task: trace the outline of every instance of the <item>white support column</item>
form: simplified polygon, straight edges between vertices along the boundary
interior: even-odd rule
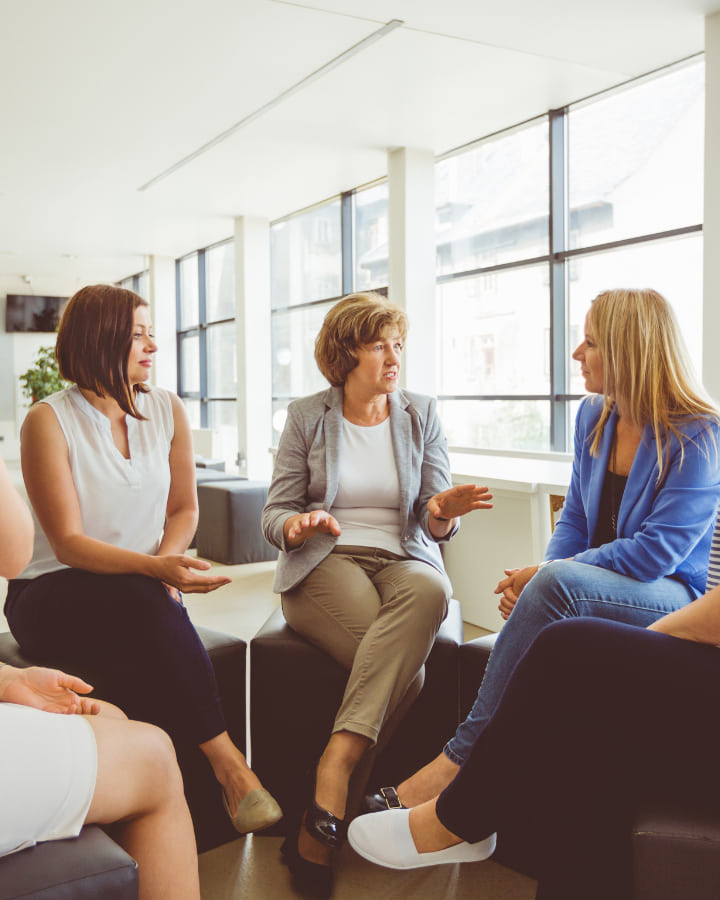
[[[412,390],[433,395],[437,392],[435,325],[436,320],[435,301],[434,159],[432,151],[402,148],[388,153],[389,203],[389,296],[392,301],[406,310],[410,325],[407,349],[405,356],[403,384]]]
[[[238,446],[240,458],[239,470],[251,479],[269,480],[272,470],[272,458],[269,452],[271,441],[271,420],[272,370],[270,326],[270,236],[268,220],[254,217],[237,217],[235,221],[235,261],[236,283]]]
[[[152,374],[152,383],[173,391],[177,391],[177,357],[176,310],[175,260],[169,257],[149,256],[149,302],[155,337],[159,350],[154,359]]]
[[[720,254],[716,251],[720,244],[720,13],[715,13],[705,18],[705,66],[706,76],[705,99],[704,220],[703,224],[704,262],[703,347],[703,382],[710,394],[720,403],[720,355],[718,351],[718,339],[720,335]]]

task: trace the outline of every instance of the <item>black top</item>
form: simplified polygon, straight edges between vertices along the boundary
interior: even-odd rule
[[[597,547],[609,543],[617,538],[617,517],[628,476],[623,476],[612,472],[608,469],[605,476],[601,496],[596,530],[593,538],[592,547]]]

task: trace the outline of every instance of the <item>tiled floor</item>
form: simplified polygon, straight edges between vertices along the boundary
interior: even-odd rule
[[[492,861],[462,865],[441,866],[404,873],[382,869],[359,858],[349,846],[345,846],[338,857],[335,900],[406,900],[411,897],[420,900],[531,900],[535,893],[535,882]],[[296,900],[297,896],[291,888],[287,869],[280,861],[280,837],[247,836],[201,855],[200,870],[203,900]],[[232,583],[211,594],[186,596],[185,601],[191,617],[196,624],[236,634],[248,640],[254,635],[279,602],[271,590],[274,562],[221,567],[233,579]],[[484,632],[466,624],[465,640]],[[4,598],[5,586],[0,579],[0,598]],[[0,631],[8,629],[0,614]],[[499,777],[496,773],[488,773],[488,778]]]

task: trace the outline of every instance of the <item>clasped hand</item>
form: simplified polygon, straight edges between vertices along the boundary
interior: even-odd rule
[[[451,488],[435,495],[428,500],[427,507],[430,514],[437,518],[449,520],[466,514],[474,510],[492,508],[492,496],[487,487],[470,484],[463,484]]]
[[[213,591],[222,586],[231,582],[228,576],[200,574],[204,570],[211,569],[211,564],[207,561],[183,555],[170,554],[154,557],[154,575],[166,585],[185,593],[205,593]],[[173,598],[179,600],[178,595]]]
[[[514,607],[521,592],[525,586],[538,571],[539,565],[532,565],[523,568],[505,569],[506,578],[500,581],[495,589],[494,593],[502,595],[498,608],[504,620],[507,620]]]
[[[336,536],[340,536],[341,530],[337,520],[327,511],[319,509],[310,512],[292,515],[284,522],[283,531],[287,548],[293,549],[299,546],[306,540],[320,533],[326,533]]]

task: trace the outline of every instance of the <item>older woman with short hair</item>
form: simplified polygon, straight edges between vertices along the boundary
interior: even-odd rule
[[[425,662],[446,611],[451,592],[438,545],[455,534],[460,515],[490,506],[488,489],[473,485],[451,486],[446,443],[433,399],[399,389],[399,376],[407,323],[404,312],[379,295],[363,293],[348,296],[331,308],[316,340],[315,357],[320,370],[333,387],[290,404],[263,518],[265,538],[281,550],[274,583],[289,625],[351,672],[332,733],[317,767],[314,798],[296,832],[284,843],[284,854],[298,885],[319,895],[330,895],[332,883],[329,852],[343,841],[349,778],[367,749],[374,745],[390,717],[407,707],[422,689]]]

